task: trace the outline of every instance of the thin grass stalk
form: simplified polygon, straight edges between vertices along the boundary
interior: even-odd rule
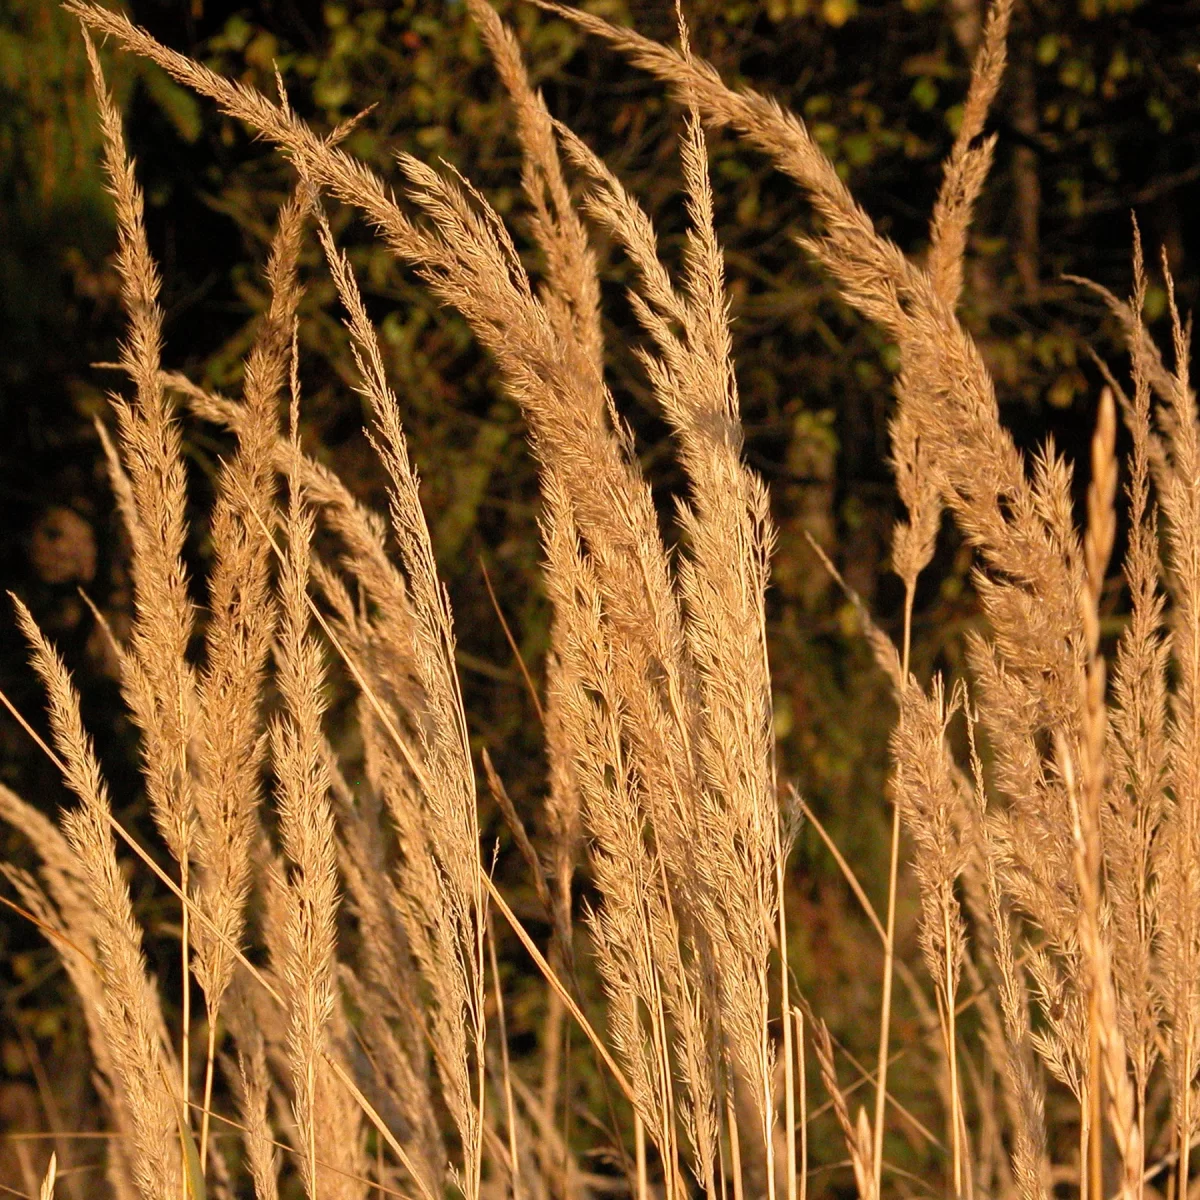
[[[636,1194],[639,1200],[649,1200],[649,1192],[646,1137],[644,1121],[639,1113],[635,1111],[634,1116],[634,1130],[636,1173]]]
[[[884,962],[873,1131],[873,1158],[876,1194],[881,1194],[883,1145],[888,1074],[893,979],[894,975],[897,887],[899,874],[899,851],[901,820],[899,803],[893,803],[892,826],[890,844],[886,925],[884,944]],[[907,665],[907,637],[904,661]],[[908,624],[906,620],[906,636],[908,631]]]
[[[511,1166],[511,1177],[513,1200],[521,1200],[520,1161],[517,1140],[517,1127],[510,1068],[505,1009],[495,945],[494,927],[489,917],[488,928],[488,953],[496,1000],[502,1067],[502,1084],[505,1100],[508,1144]]]
[[[807,1200],[808,1186],[808,1166],[809,1148],[808,1129],[809,1119],[807,1093],[805,1036],[803,1010],[797,1006],[792,1009],[796,1025],[796,1043],[798,1058],[798,1071],[800,1095],[800,1167],[799,1200]]]
[[[745,1200],[743,1168],[737,1117],[732,1097],[726,1097],[726,1110],[727,1126],[730,1145],[730,1156],[733,1184],[734,1200]]]
[[[956,1023],[955,998],[949,982],[955,975],[950,924],[951,918],[950,908],[947,904],[942,910],[943,930],[945,997],[946,1043],[950,1074],[953,1179],[955,1196],[960,1198],[963,1193],[963,1145],[961,1135],[961,1098],[958,1075],[958,1057]]]
[[[796,1122],[795,1065],[790,996],[790,967],[788,949],[784,878],[784,853],[780,848],[776,853],[776,891],[778,898],[778,925],[780,968],[780,1005],[784,1062],[785,1135],[786,1141],[787,1200],[797,1200]]]

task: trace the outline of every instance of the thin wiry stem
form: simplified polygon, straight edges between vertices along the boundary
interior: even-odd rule
[[[881,1193],[883,1141],[889,1056],[892,995],[894,972],[897,883],[899,871],[900,809],[898,804],[894,804],[890,845],[888,899],[884,945],[884,963],[874,1121],[873,1159],[876,1194]]]

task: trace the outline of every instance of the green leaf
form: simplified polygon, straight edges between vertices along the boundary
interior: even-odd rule
[[[1037,61],[1043,65],[1049,65],[1057,59],[1060,47],[1060,41],[1058,35],[1051,33],[1046,33],[1038,42],[1036,53]]]
[[[194,143],[201,134],[201,117],[199,105],[194,95],[176,84],[158,67],[143,61],[141,69],[141,79],[147,93],[185,142]]]
[[[206,1188],[204,1174],[195,1142],[190,1130],[185,1122],[181,1111],[179,1125],[180,1136],[186,1168],[186,1180],[189,1200],[206,1200]]]
[[[936,105],[939,95],[939,91],[936,81],[927,75],[919,78],[913,85],[911,92],[912,99],[922,111],[929,111]]]

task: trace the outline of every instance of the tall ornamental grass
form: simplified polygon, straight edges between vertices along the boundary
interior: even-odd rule
[[[114,1200],[195,1200],[207,1196],[563,1200],[603,1195],[793,1200],[831,1185],[808,1169],[808,1122],[826,1104],[840,1126],[856,1193],[1015,1198],[1189,1196],[1200,1099],[1200,439],[1188,374],[1188,329],[1171,300],[1173,354],[1164,362],[1142,323],[1147,273],[1135,240],[1131,299],[1105,297],[1125,328],[1133,370],[1099,396],[1081,523],[1072,496],[1075,468],[1051,446],[1023,457],[999,421],[993,379],[958,316],[967,233],[996,148],[985,122],[1003,75],[1012,0],[993,0],[919,263],[878,233],[800,119],[755,92],[729,88],[691,49],[682,15],[674,49],[580,11],[544,3],[660,80],[685,111],[679,148],[689,229],[677,271],[664,266],[650,219],[596,152],[555,119],[530,84],[517,42],[485,0],[467,0],[511,101],[536,274],[486,197],[452,170],[402,155],[400,196],[340,147],[350,126],[320,134],[288,106],[171,51],[109,8],[68,0],[88,46],[119,233],[117,264],[128,320],[110,426],[101,426],[113,491],[133,549],[134,620],[117,653],[160,847],[153,855],[119,824],[66,667],[19,598],[15,612],[48,697],[51,755],[75,799],[57,823],[2,788],[0,810],[41,856],[37,874],[6,865],[8,883],[56,947],[81,1000],[108,1130],[105,1176]],[[849,1067],[791,973],[784,896],[790,843],[807,807],[777,772],[764,606],[774,537],[766,488],[746,464],[704,129],[727,126],[805,193],[820,220],[799,245],[900,351],[890,449],[901,508],[891,554],[906,597],[900,645],[863,619],[897,702],[889,798],[894,814],[886,910],[867,909],[884,949],[877,1062]],[[467,320],[524,417],[540,472],[542,552],[554,626],[540,686],[546,745],[545,844],[531,844],[490,761],[474,762],[456,669],[454,628],[378,337],[326,213],[335,204],[357,208],[397,259]],[[241,397],[218,396],[163,368],[159,272],[146,239],[141,193],[92,38],[149,59],[276,148],[294,168],[294,195],[280,208],[267,274],[271,302],[245,363]],[[315,238],[335,288],[390,496],[386,517],[368,510],[300,443],[299,252]],[[911,868],[919,888],[923,978],[905,978],[939,1045],[931,1083],[944,1108],[940,1176],[913,1181],[884,1160],[888,1124],[917,1119],[888,1100],[898,874]],[[643,367],[688,482],[668,541],[609,387],[593,230],[627,256]],[[987,631],[970,635],[967,680],[916,679],[909,668],[913,597],[947,518],[971,547]],[[497,923],[508,923],[545,987],[541,1082],[511,1063],[494,941]],[[221,465],[209,521],[210,575],[188,579],[181,425],[194,419],[226,427],[237,447]],[[477,817],[480,778],[509,817],[551,933],[532,938],[491,876]],[[181,995],[168,1024],[131,899],[127,862],[178,903]],[[563,1115],[578,1121],[569,1068],[585,1056],[598,1070],[607,1166],[580,1157]],[[1129,515],[1123,564],[1130,614],[1114,647],[1102,642],[1099,609],[1121,505]],[[323,712],[332,669],[353,681],[360,763],[338,757]],[[1118,421],[1132,449],[1118,462]]]

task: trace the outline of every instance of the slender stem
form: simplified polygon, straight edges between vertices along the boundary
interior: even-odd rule
[[[902,655],[902,682],[907,682],[910,664],[912,618],[915,595],[915,577],[906,581],[904,612]]]
[[[775,1158],[773,1133],[774,1129],[775,1115],[770,1075],[766,1069],[769,1032],[767,1023],[768,1011],[764,988],[764,999],[762,1021],[763,1044],[761,1048],[763,1073],[763,1127],[765,1146],[767,1189],[768,1200],[776,1200]]]
[[[898,877],[898,860],[901,825],[899,804],[893,806],[893,815],[889,870],[888,900],[884,946],[885,953],[874,1124],[873,1159],[875,1194],[877,1200],[881,1193],[883,1145],[890,1043],[890,1024],[894,970],[895,926]],[[901,686],[907,686],[910,662],[912,617],[916,579],[906,579],[905,584]]]
[[[792,1010],[797,1025],[797,1043],[799,1059],[800,1123],[800,1165],[799,1200],[807,1200],[808,1154],[808,1114],[806,1080],[806,1060],[804,1018],[802,1009],[797,1007]]]
[[[185,836],[183,843],[180,871],[181,916],[182,1016],[180,1067],[182,1106],[181,1137],[190,1137],[190,953],[189,903],[188,898],[189,881],[187,845]],[[181,1172],[181,1200],[188,1200],[188,1184],[186,1169]]]
[[[1103,1180],[1101,1155],[1103,1130],[1102,1117],[1102,1097],[1101,1052],[1099,1030],[1100,1015],[1097,990],[1099,981],[1093,980],[1089,1002],[1089,1014],[1090,1070],[1092,1082],[1089,1094],[1090,1104],[1089,1168],[1090,1174],[1089,1200],[1103,1200]]]
[[[562,1046],[565,1009],[559,994],[550,988],[547,1000],[547,1012],[542,1028],[544,1041],[542,1085],[542,1105],[548,1127],[552,1128],[555,1124],[558,1105],[559,1077],[563,1061]],[[562,968],[561,954],[556,945],[552,944],[550,956],[551,969],[557,971]]]
[[[796,1161],[796,1119],[794,1055],[789,993],[789,964],[784,889],[784,864],[777,823],[776,828],[776,877],[780,955],[781,1001],[785,1079],[786,1157],[787,1169],[787,1200],[797,1200]]]
[[[631,1104],[636,1103],[632,1088],[615,1060],[563,983],[554,972],[489,876],[481,870],[480,877],[492,900],[532,958],[549,985],[555,990],[596,1051]]]
[[[676,1183],[680,1176],[674,1102],[672,1086],[673,1076],[667,1030],[667,1020],[659,974],[653,963],[652,954],[647,973],[653,990],[653,1003],[648,1005],[659,1062],[660,1081],[659,1086],[662,1111],[663,1144],[660,1148],[663,1156],[664,1178],[666,1200],[676,1200]],[[661,854],[654,854],[661,883],[661,893],[671,927],[676,927],[665,863]],[[653,945],[651,917],[642,909],[643,928],[646,932],[646,948]],[[681,1200],[687,1189],[679,1190]]]
[[[478,887],[478,879],[487,876],[478,860],[475,894],[475,949],[476,953],[475,968],[475,1011],[474,1015],[476,1068],[478,1099],[477,1125],[473,1150],[473,1190],[468,1200],[479,1200],[481,1190],[483,1151],[483,1132],[486,1127],[486,1048],[486,1026],[484,1014],[485,994],[485,968],[484,935],[485,920],[490,922],[491,914]]]
[[[180,1131],[190,1138],[190,1057],[191,1015],[189,870],[190,864],[190,813],[183,809],[179,824],[180,868],[182,996],[180,1072],[184,1123]],[[177,777],[178,799],[182,807],[186,793],[184,784],[188,771],[186,746],[181,743]],[[186,728],[183,687],[181,678],[176,697],[176,718],[180,731]],[[188,1200],[187,1173],[184,1169],[181,1180],[182,1200]],[[204,1160],[201,1159],[201,1174],[204,1170]]]
[[[729,1172],[724,1140],[721,1134],[720,1120],[718,1117],[717,1147],[718,1159],[719,1200],[729,1200],[728,1189]]]
[[[383,1180],[384,1178],[384,1167],[383,1144],[382,1139],[376,1139],[376,1169],[377,1191],[379,1200],[382,1200],[385,1193]]]
[[[943,904],[943,923],[946,1014],[947,1046],[950,1071],[953,1171],[955,1197],[962,1197],[962,1161],[960,1104],[956,1044],[956,1018],[954,998],[952,987],[952,970],[950,932],[950,914],[948,904]]]
[[[495,945],[495,931],[490,911],[488,917],[488,951],[496,1000],[506,1106],[513,1200],[520,1200],[520,1175],[515,1112],[507,1038],[506,1017]]]
[[[1137,1199],[1141,1200],[1144,1195],[1144,1189],[1146,1171],[1145,1150],[1146,1088],[1143,1082],[1137,1089],[1137,1127],[1142,1133],[1142,1149],[1138,1182]]]
[[[744,1200],[744,1182],[742,1176],[742,1163],[740,1149],[740,1140],[736,1112],[732,1096],[727,1096],[726,1100],[727,1120],[728,1120],[734,1191],[734,1200]]]
[[[666,1200],[675,1200],[675,1182],[678,1175],[678,1163],[675,1134],[675,1116],[673,1103],[672,1082],[673,1078],[666,1027],[666,1014],[658,972],[650,962],[648,974],[652,990],[652,1002],[647,1002],[652,1031],[652,1040],[658,1060],[658,1086],[661,1109],[662,1143],[660,1150],[663,1159],[664,1181]],[[664,862],[661,856],[656,856],[662,884],[662,893],[669,910],[670,906],[670,895]],[[642,916],[644,932],[650,929],[649,916],[643,912]],[[651,935],[647,934],[647,948],[652,944]]]
[[[209,1133],[212,1091],[214,1072],[215,1041],[217,1014],[213,1011],[209,1016],[204,1094],[204,1099],[201,1120],[200,1160],[202,1172],[207,1173],[207,1145]]]
[[[308,1131],[308,1149],[310,1164],[311,1179],[310,1192],[311,1200],[318,1200],[317,1169],[316,1138],[314,1115],[316,1082],[315,1078],[316,1070],[315,1056],[310,1052],[307,1065],[308,1109],[307,1117]]]
[[[1087,1200],[1090,1184],[1090,1155],[1089,1151],[1091,1122],[1090,1115],[1090,1081],[1084,1081],[1085,1094],[1081,1099],[1081,1116],[1079,1149],[1080,1165],[1080,1177],[1079,1190],[1080,1200]]]
[[[637,1194],[638,1200],[649,1200],[646,1151],[646,1139],[644,1123],[640,1115],[635,1111],[634,1119],[635,1147],[637,1175]]]
[[[1179,1153],[1177,1168],[1178,1179],[1176,1193],[1180,1200],[1186,1200],[1188,1192],[1189,1159],[1190,1155],[1189,1136],[1189,1129],[1191,1121],[1190,1105],[1191,1093],[1191,1065],[1190,1060],[1187,1064],[1188,1069],[1184,1076],[1184,1084],[1182,1102],[1182,1120],[1178,1131]]]
[[[883,1140],[890,1044],[890,1023],[894,969],[894,950],[900,828],[900,807],[895,803],[893,813],[889,876],[889,885],[886,927],[882,1006],[880,1021],[878,1066],[874,1126],[873,1161],[876,1199],[881,1195]]]

